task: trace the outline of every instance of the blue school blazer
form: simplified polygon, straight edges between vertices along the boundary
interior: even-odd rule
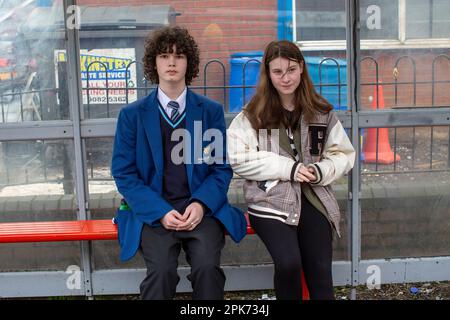
[[[118,234],[120,249],[120,260],[125,261],[131,259],[136,253],[140,245],[142,227],[144,223],[153,226],[161,225],[159,221],[164,215],[174,208],[162,197],[163,177],[163,149],[156,89],[150,95],[123,108],[119,114],[114,142],[111,171],[116,183],[118,190],[128,203],[130,210],[118,210],[115,220],[118,226]],[[226,129],[223,110],[221,105],[188,89],[186,100],[186,128],[190,134],[191,160],[186,166],[187,176],[192,200],[200,200],[208,209],[204,216],[209,215],[219,220],[235,242],[239,242],[245,236],[247,224],[243,212],[228,203],[227,194],[232,175],[232,169],[226,161],[226,147],[225,143]],[[194,151],[194,146],[199,150],[201,156],[211,141],[194,141],[194,127],[201,138],[203,132],[210,128],[219,129],[223,136],[223,159],[223,164],[211,164],[194,162],[199,153]]]

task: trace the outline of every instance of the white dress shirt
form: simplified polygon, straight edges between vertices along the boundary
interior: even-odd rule
[[[157,95],[158,99],[166,114],[170,116],[172,112],[172,108],[168,106],[168,103],[173,100],[168,97],[158,85],[158,90]],[[186,105],[186,100],[187,88],[185,88],[175,101],[179,104],[179,114],[181,115],[185,109]]]

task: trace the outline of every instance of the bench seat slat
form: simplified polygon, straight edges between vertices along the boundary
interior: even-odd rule
[[[117,239],[117,226],[113,224],[109,218],[104,220],[88,220],[66,221],[27,222],[5,223],[0,223],[0,243],[35,242],[71,241],[92,240],[113,240]],[[247,234],[254,234],[254,230],[250,227],[247,227]]]
[[[91,220],[69,221],[32,222],[4,223],[0,223],[0,243],[26,242],[38,242],[61,241],[96,240],[109,240],[117,239],[117,228],[109,218],[108,220]]]

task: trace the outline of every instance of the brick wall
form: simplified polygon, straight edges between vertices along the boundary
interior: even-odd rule
[[[187,27],[198,42],[201,52],[200,77],[191,85],[196,86],[202,86],[204,81],[203,68],[208,60],[217,59],[225,64],[225,84],[228,84],[230,73],[229,62],[231,54],[237,52],[262,50],[266,44],[277,37],[277,0],[257,0],[241,1],[229,0],[220,2],[208,0],[173,0],[165,1],[161,0],[149,1],[125,0],[120,2],[116,0],[80,0],[78,4],[85,5],[101,6],[136,5],[157,5],[162,4],[169,5],[177,12],[182,14],[175,19],[177,24]],[[430,84],[419,82],[432,82],[432,62],[435,57],[441,54],[449,54],[449,49],[435,49],[431,50],[391,50],[363,51],[362,56],[370,56],[378,60],[379,78],[383,83],[385,107],[389,108],[395,106],[414,106],[414,88],[412,84],[399,84],[395,94],[395,86],[388,83],[394,82],[393,72],[396,60],[402,56],[408,55],[412,57],[416,64],[416,106],[432,106],[432,89]],[[220,86],[224,84],[222,68],[217,64],[211,64],[207,70],[206,77],[208,86]],[[450,98],[449,83],[435,84],[435,96],[434,105],[440,106],[447,105]],[[398,82],[413,82],[413,69],[411,63],[408,59],[402,59],[398,66]],[[444,58],[439,58],[435,66],[435,80],[450,80],[450,61]],[[364,61],[361,66],[361,83],[368,83],[375,82],[375,67],[372,61]],[[374,85],[362,85],[361,107],[366,110],[371,108],[374,89]],[[345,58],[345,52],[327,51],[320,52],[305,52],[305,55],[315,55]],[[223,89],[208,89],[207,95],[225,104]],[[200,93],[206,93],[201,89]]]
[[[378,60],[379,78],[383,83],[385,106],[388,108],[396,106],[410,106],[427,107],[432,105],[432,92],[433,62],[435,59],[434,71],[435,81],[449,81],[448,83],[436,83],[434,86],[434,106],[442,106],[449,105],[450,98],[450,60],[438,56],[444,54],[450,57],[450,49],[429,49],[425,50],[408,50],[363,51],[361,56],[370,56]],[[361,84],[375,82],[376,76],[375,64],[371,61],[365,60],[361,66]],[[368,98],[374,96],[374,85],[362,86],[361,104],[363,109],[371,108],[371,100]],[[400,57],[397,67],[398,72],[397,79],[397,94],[394,85],[395,80],[394,73],[395,64]],[[413,63],[415,63],[416,89],[416,100],[414,103],[414,67]],[[411,58],[400,58],[406,55]],[[408,82],[412,84],[399,84]]]
[[[450,60],[441,55],[445,55],[450,58],[450,49],[435,49],[405,50],[397,49],[395,50],[366,50],[361,52],[361,56],[364,60],[361,64],[361,105],[362,109],[367,110],[372,108],[372,100],[374,96],[374,92],[376,79],[376,67],[374,61],[368,58],[374,58],[378,64],[378,81],[382,82],[385,106],[386,108],[399,107],[411,107],[448,106],[450,99]],[[310,52],[304,52],[305,56],[331,57],[336,58],[345,59],[346,55],[345,51],[314,51]],[[434,78],[436,82],[434,86],[434,102],[432,105],[432,96],[433,62],[435,59],[434,72]],[[397,94],[395,88],[394,69],[398,59],[400,59],[397,68]],[[414,72],[413,61],[415,64],[416,86],[415,91],[413,86],[414,76]],[[439,81],[449,81],[446,83],[439,83]],[[414,100],[414,90],[416,94],[415,103]],[[407,56],[411,58],[403,58]]]
[[[176,18],[176,24],[188,28],[198,43],[201,51],[200,77],[191,85],[196,86],[203,86],[203,69],[207,61],[214,59],[218,59],[224,63],[226,70],[225,85],[229,80],[229,64],[230,54],[237,52],[262,50],[267,43],[275,39],[277,35],[277,2],[273,0],[253,0],[243,1],[227,0],[223,1],[201,0],[142,1],[132,0],[117,1],[111,0],[79,0],[80,5],[106,6],[143,5],[157,5],[162,4],[169,5],[177,12],[182,14]],[[224,85],[222,69],[216,63],[207,68],[207,79],[208,85]],[[224,104],[223,89],[209,89],[207,95]]]

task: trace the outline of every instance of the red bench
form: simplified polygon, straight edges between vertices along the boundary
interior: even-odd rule
[[[0,223],[0,243],[35,242],[77,241],[80,240],[112,240],[117,239],[117,226],[112,223],[112,220],[90,220],[68,221],[31,222]]]
[[[0,243],[40,242],[74,241],[93,240],[113,240],[117,239],[117,227],[110,218],[105,220],[88,220],[66,221],[30,222],[0,223]],[[304,276],[302,271],[303,300],[309,299],[309,293],[305,281]],[[247,234],[255,234],[253,228],[248,224],[247,230]],[[246,216],[248,222],[248,216]]]
[[[112,240],[117,239],[117,226],[108,219],[106,220],[88,220],[66,221],[32,222],[0,223],[0,243],[35,242],[77,241],[82,240]],[[249,225],[247,228],[247,234],[255,234],[254,230]]]

